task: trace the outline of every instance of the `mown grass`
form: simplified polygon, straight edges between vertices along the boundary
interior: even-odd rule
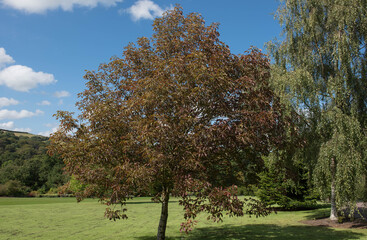
[[[128,220],[109,221],[103,217],[105,206],[100,204],[97,200],[89,199],[77,204],[75,198],[0,198],[0,239],[129,239],[146,240],[155,239],[160,211],[160,205],[150,202],[150,198],[138,198],[128,203]],[[353,239],[367,239],[367,230],[356,229],[348,230],[308,226],[298,222],[305,219],[317,218],[328,214],[329,209],[325,208],[309,211],[285,212],[279,212],[264,218],[250,218],[246,216],[239,218],[225,218],[223,223],[214,223],[206,220],[206,215],[198,217],[199,222],[195,230],[188,235],[179,233],[179,225],[183,221],[182,209],[174,198],[170,203],[169,212],[169,221],[167,229],[167,240],[174,240],[189,239],[193,240],[206,239],[212,240],[231,239],[235,240],[252,239],[326,239],[340,240]]]

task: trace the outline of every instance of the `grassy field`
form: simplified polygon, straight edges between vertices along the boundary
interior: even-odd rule
[[[128,220],[110,221],[103,217],[105,206],[92,199],[88,199],[78,204],[74,198],[0,198],[0,239],[125,239],[147,240],[155,239],[161,205],[150,202],[150,198],[138,198],[128,203]],[[188,235],[179,233],[179,226],[182,221],[182,210],[177,201],[172,199],[169,210],[169,221],[167,229],[167,240],[174,240],[190,239],[194,240],[207,239],[212,240],[231,239],[235,240],[250,239],[329,239],[337,240],[356,239],[367,239],[367,230],[346,230],[321,227],[313,227],[302,224],[299,220],[316,218],[327,215],[330,209],[326,208],[309,211],[287,212],[279,212],[264,218],[250,218],[246,216],[239,218],[227,218],[220,224],[207,221],[205,215],[200,216],[198,225],[195,230]]]

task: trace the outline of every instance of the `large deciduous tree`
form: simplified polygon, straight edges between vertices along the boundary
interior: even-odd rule
[[[213,221],[221,221],[223,211],[232,216],[241,216],[245,213],[244,202],[236,196],[235,181],[243,181],[243,170],[250,164],[262,164],[261,156],[268,153],[272,144],[280,144],[282,140],[282,121],[278,102],[268,84],[270,73],[270,62],[260,51],[253,49],[243,55],[231,54],[229,47],[220,41],[217,24],[206,26],[202,16],[194,13],[184,16],[180,7],[176,7],[155,20],[153,26],[154,33],[150,39],[143,37],[126,47],[121,58],[113,58],[108,64],[102,64],[97,72],[86,72],[87,89],[79,95],[80,99],[77,105],[81,113],[76,119],[72,113],[60,111],[56,114],[60,122],[60,129],[51,136],[50,152],[61,156],[66,163],[66,171],[86,186],[78,198],[95,195],[108,205],[120,204],[125,205],[126,201],[134,195],[149,193],[154,195],[153,199],[163,205],[156,239],[164,239],[168,213],[168,204],[170,196],[179,197],[185,211],[184,216],[186,220],[181,227],[184,231],[189,231],[198,212],[207,212]],[[269,213],[256,202],[252,202],[247,209],[248,213],[260,215]],[[105,215],[111,219],[126,218],[125,209],[114,211],[108,208]]]
[[[315,177],[315,183],[320,187],[322,194],[331,198],[331,219],[337,219],[337,209],[347,205],[353,206],[357,196],[356,192],[358,184],[366,169],[366,156],[362,146],[365,142],[366,137],[363,132],[366,128],[367,106],[367,54],[366,47],[367,27],[367,0],[285,0],[277,11],[277,17],[284,30],[284,40],[280,43],[273,42],[268,45],[275,62],[272,77],[272,83],[285,105],[299,116],[299,130],[305,141],[304,148],[294,155],[307,160],[306,164]]]

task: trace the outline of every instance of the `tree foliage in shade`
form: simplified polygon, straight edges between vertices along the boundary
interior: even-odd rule
[[[268,46],[275,63],[272,76],[272,84],[281,97],[283,104],[288,105],[288,112],[296,112],[300,121],[299,129],[305,141],[305,146],[294,154],[294,158],[302,158],[307,160],[306,164],[311,175],[315,176],[316,183],[320,188],[322,194],[330,196],[332,205],[331,218],[336,220],[337,210],[346,205],[352,206],[357,197],[356,191],[358,181],[365,172],[366,168],[366,155],[364,150],[367,113],[367,53],[366,49],[367,25],[367,1],[363,0],[285,0],[277,11],[277,17],[284,30],[284,39],[281,43],[270,42]]]
[[[123,204],[134,195],[149,192],[154,195],[153,200],[163,204],[157,239],[164,239],[168,213],[168,201],[171,196],[181,198],[180,203],[184,208],[186,221],[181,226],[182,231],[190,231],[199,212],[207,212],[212,220],[221,221],[223,211],[232,216],[243,216],[245,202],[237,197],[234,183],[244,180],[243,170],[250,164],[262,164],[261,156],[268,153],[272,145],[282,143],[282,124],[279,104],[268,84],[270,73],[269,59],[255,48],[242,55],[235,55],[230,52],[229,47],[219,40],[218,24],[206,25],[201,15],[193,13],[185,16],[178,6],[155,20],[153,26],[154,33],[150,39],[143,37],[125,47],[121,58],[114,57],[108,64],[102,64],[97,72],[91,71],[86,74],[86,90],[79,95],[80,100],[77,104],[81,113],[76,119],[72,113],[60,111],[56,115],[60,122],[60,129],[52,135],[50,153],[57,153],[64,159],[67,172],[71,174],[86,187],[80,198],[91,195],[99,197],[106,205]],[[260,203],[254,201],[249,204],[247,212],[258,216],[269,213]],[[108,208],[105,215],[110,219],[127,218],[126,209],[115,211]]]

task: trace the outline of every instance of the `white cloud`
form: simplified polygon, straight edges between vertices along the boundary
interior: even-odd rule
[[[10,98],[10,99],[5,97],[1,97],[0,100],[0,108],[7,106],[14,105],[20,104],[19,103],[19,101],[15,100],[16,99]]]
[[[50,135],[54,132],[52,130],[50,131],[39,132],[38,135],[45,136],[46,137],[50,137]]]
[[[49,137],[50,135],[58,130],[58,127],[55,127],[51,129],[52,130],[41,132],[39,132],[38,135]]]
[[[10,130],[22,132],[27,132],[28,133],[32,131],[32,129],[30,128],[15,128]]]
[[[27,132],[31,132],[31,129],[29,128],[15,128],[14,126],[14,122],[12,121],[11,121],[4,123],[0,123],[0,129],[2,129],[14,131]]]
[[[3,109],[4,110],[0,110],[0,120],[7,119],[19,119],[31,117],[43,114],[44,112],[40,110],[36,110],[36,112],[32,112],[27,110],[23,110],[19,111]]]
[[[66,97],[70,96],[70,93],[66,91],[56,91],[54,94],[55,97],[60,98]]]
[[[14,127],[14,122],[12,121],[11,121],[4,123],[0,123],[0,129],[12,130]]]
[[[166,9],[165,10],[163,9],[158,5],[152,1],[150,0],[138,0],[134,5],[124,11],[128,12],[127,13],[131,14],[133,21],[137,21],[141,19],[153,19],[156,17],[160,17]]]
[[[26,66],[18,65],[14,65],[4,69],[0,71],[0,85],[4,85],[14,90],[18,91],[27,92],[31,89],[36,87],[38,85],[47,85],[56,82],[53,75],[48,73],[40,72],[36,72],[31,68]]]
[[[0,48],[0,85],[4,85],[8,87],[17,91],[27,92],[31,89],[36,87],[38,85],[45,85],[57,82],[56,81],[53,75],[48,73],[40,72],[36,72],[31,68],[26,66],[18,65],[14,65],[4,68],[6,64],[14,63],[15,62],[11,56],[7,55],[4,48]]]
[[[37,134],[40,135],[48,137],[53,133],[57,131],[59,129],[59,125],[56,123],[48,123],[44,125],[46,126],[46,127],[50,129],[51,130],[40,132]]]
[[[0,68],[3,68],[5,65],[10,64],[15,62],[11,56],[7,55],[5,50],[4,48],[0,48]]]
[[[47,106],[51,105],[51,102],[50,102],[46,100],[41,101],[43,102],[38,103],[38,105]]]
[[[0,0],[3,6],[5,6],[28,13],[44,13],[49,10],[54,10],[60,8],[65,11],[71,11],[76,6],[80,7],[84,7],[93,8],[100,4],[109,7],[114,6],[118,3],[124,0]]]

